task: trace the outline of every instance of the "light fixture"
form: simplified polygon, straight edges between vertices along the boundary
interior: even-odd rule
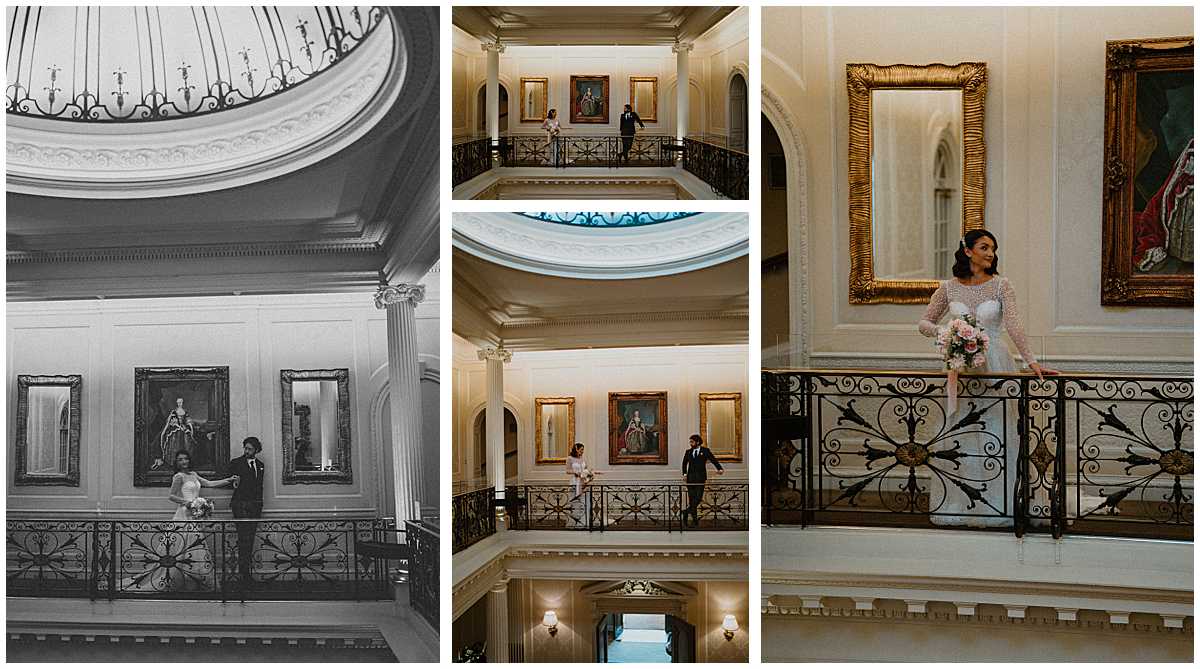
[[[739,630],[739,627],[735,617],[733,614],[726,614],[721,627],[724,632],[724,636],[727,641],[730,641],[734,638],[735,632]]]
[[[543,619],[542,625],[548,628],[548,632],[552,637],[556,635],[558,622],[556,612],[552,610],[549,610],[545,612]]]

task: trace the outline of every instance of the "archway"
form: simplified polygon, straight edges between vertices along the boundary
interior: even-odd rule
[[[487,87],[486,84],[481,85],[477,93],[477,117],[478,119],[477,128],[480,133],[487,133],[487,115],[486,92]],[[508,131],[508,120],[509,104],[507,88],[501,83],[499,86],[499,131],[502,135]]]
[[[771,121],[764,114],[761,129],[762,164],[761,177],[761,246],[762,252],[761,299],[762,363],[765,368],[790,365],[790,294],[787,178],[788,166],[782,143]]]
[[[518,422],[513,412],[506,406],[504,410],[504,467],[506,480],[515,478],[518,473]],[[470,474],[471,479],[477,478],[486,479],[488,475],[488,451],[486,441],[487,430],[486,421],[486,409],[481,409],[477,414],[474,420],[472,433],[476,467]]]
[[[748,120],[749,114],[747,85],[745,77],[739,72],[735,72],[732,76],[729,83],[729,140],[731,148],[741,151],[746,151],[749,144],[748,129]]]

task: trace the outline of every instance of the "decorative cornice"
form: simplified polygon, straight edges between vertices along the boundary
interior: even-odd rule
[[[264,243],[211,244],[207,245],[179,245],[129,248],[99,248],[40,251],[9,251],[6,256],[8,264],[145,261],[277,256],[338,255],[372,253],[379,251],[379,245],[371,242],[268,242]]]
[[[502,329],[538,328],[559,326],[614,325],[653,322],[672,322],[683,321],[692,322],[733,320],[743,322],[749,318],[748,308],[717,311],[684,311],[674,312],[670,311],[614,314],[597,314],[549,318],[525,317],[514,317],[499,324]]]
[[[479,350],[477,353],[479,360],[498,361],[502,363],[507,363],[511,362],[512,356],[512,352],[506,348],[500,347],[487,347]]]
[[[395,284],[393,285],[385,285],[379,288],[374,297],[375,304],[378,309],[386,309],[389,305],[408,303],[414,307],[425,299],[425,286],[421,284]]]

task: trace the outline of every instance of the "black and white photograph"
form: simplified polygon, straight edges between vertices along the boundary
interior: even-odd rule
[[[11,662],[436,662],[439,657],[439,54],[439,7],[24,6],[7,8],[8,48],[6,101],[8,434],[6,654]]]

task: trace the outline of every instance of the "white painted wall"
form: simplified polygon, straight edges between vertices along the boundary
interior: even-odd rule
[[[790,265],[794,319],[802,317],[798,272],[806,270],[811,312],[803,325],[811,339],[812,366],[892,366],[905,363],[934,367],[932,346],[915,332],[923,306],[848,304],[849,260],[847,170],[848,123],[845,65],[850,62],[925,64],[982,61],[988,63],[989,91],[986,103],[987,182],[986,225],[999,236],[1000,269],[1014,285],[1035,354],[1050,364],[1073,370],[1191,370],[1193,310],[1100,307],[1100,278],[1105,40],[1190,35],[1194,11],[1188,7],[1134,7],[1074,8],[1034,7],[944,8],[765,7],[762,11],[764,108],[783,138],[793,180],[789,185]],[[807,248],[803,247],[798,227],[807,207]]]
[[[230,458],[240,455],[242,438],[258,435],[265,447],[261,456],[270,475],[264,490],[265,515],[387,514],[389,506],[391,458],[379,397],[387,382],[387,346],[385,312],[375,308],[370,293],[331,295],[190,298],[24,303],[9,303],[6,322],[9,411],[15,412],[17,374],[82,374],[81,482],[79,487],[8,487],[7,505],[10,516],[107,512],[169,517],[174,509],[166,498],[167,488],[134,488],[133,483],[134,367],[228,366],[230,370]],[[350,386],[353,483],[349,485],[281,485],[280,369],[350,368]],[[435,294],[416,310],[422,361],[436,379],[438,347],[438,301]],[[437,411],[424,411],[426,441],[436,470]],[[219,517],[228,513],[229,488],[210,491],[217,502]],[[12,482],[15,424],[8,422],[8,481]],[[423,391],[437,397],[437,384],[422,383]]]
[[[604,472],[603,480],[679,480],[683,454],[689,435],[699,432],[699,392],[741,392],[743,396],[743,463],[722,463],[730,480],[747,477],[747,462],[752,455],[746,427],[750,413],[747,394],[748,350],[746,345],[730,345],[517,352],[505,367],[505,402],[518,420],[519,482],[567,481],[563,465],[535,465],[534,428],[534,398],[541,396],[575,396],[576,440],[586,445],[589,465]],[[608,392],[641,391],[668,391],[668,465],[608,465]],[[456,336],[454,379],[454,445],[456,478],[469,469],[466,464],[473,441],[472,426],[476,415],[485,408],[487,390],[484,364],[476,360],[474,347]]]

